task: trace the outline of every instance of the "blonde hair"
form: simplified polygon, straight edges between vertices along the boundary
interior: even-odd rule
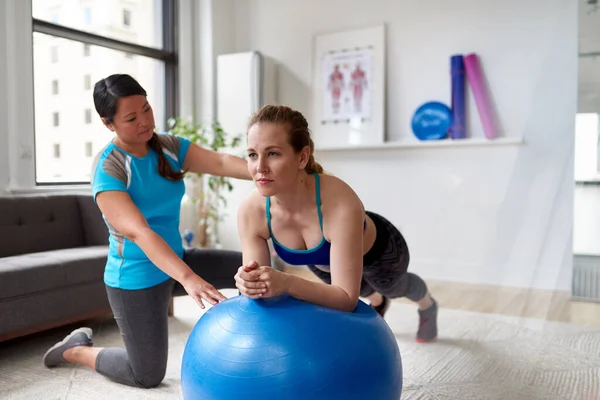
[[[309,174],[320,174],[324,171],[322,167],[314,158],[314,144],[311,138],[308,123],[303,115],[298,111],[286,106],[280,105],[265,105],[256,112],[252,117],[248,125],[249,128],[258,123],[274,123],[286,125],[288,128],[288,142],[296,152],[300,152],[305,146],[309,146],[310,152],[309,159],[305,167],[305,171]]]

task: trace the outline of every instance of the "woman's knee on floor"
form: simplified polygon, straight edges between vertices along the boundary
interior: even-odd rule
[[[164,367],[158,367],[151,370],[147,370],[142,372],[138,374],[134,374],[134,380],[137,387],[149,389],[158,386],[163,380],[166,374],[166,362]]]

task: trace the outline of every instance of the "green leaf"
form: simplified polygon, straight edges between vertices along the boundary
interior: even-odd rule
[[[218,120],[213,119],[206,124],[200,123],[196,123],[193,117],[185,117],[179,116],[168,119],[168,133],[185,138],[203,147],[212,149],[213,151],[220,152],[239,146],[245,134],[233,135],[229,135],[223,128]],[[232,191],[234,187],[230,178],[198,173],[187,173],[186,176],[208,177],[202,183],[204,187],[199,199],[192,199],[193,202],[206,211],[204,215],[200,217],[201,223],[206,223],[208,232],[215,230],[215,225],[224,218],[227,205],[227,200],[223,193]],[[247,155],[243,154],[238,156],[244,159]]]

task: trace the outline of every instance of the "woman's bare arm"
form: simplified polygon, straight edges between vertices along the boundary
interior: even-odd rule
[[[248,170],[247,161],[242,158],[233,155],[217,152],[204,148],[192,143],[189,148],[183,164],[183,169],[196,173],[204,173],[215,176],[224,176],[248,180],[252,179]]]
[[[261,208],[255,203],[263,199],[253,192],[240,206],[238,210],[238,230],[242,246],[243,264],[238,270],[235,277],[236,285],[242,294],[252,297],[258,297],[266,292],[266,284],[260,281],[260,267],[266,267],[270,268],[270,257],[267,239],[260,231],[260,227],[264,222],[264,214],[261,213]]]
[[[364,211],[360,202],[351,198],[338,206],[330,208],[332,214],[327,217],[329,238],[331,242],[330,264],[331,285],[325,283],[312,281],[296,276],[288,275],[287,292],[295,298],[316,304],[344,311],[353,311],[358,301],[363,267],[363,227]]]
[[[171,248],[162,237],[152,230],[142,214],[125,191],[106,191],[98,194],[96,198],[98,206],[110,225],[126,238],[139,246],[153,264],[184,286],[187,292],[202,306],[202,298],[213,304],[226,298],[206,281],[200,279],[189,267]]]

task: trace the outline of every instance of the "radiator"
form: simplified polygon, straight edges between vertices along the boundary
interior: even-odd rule
[[[583,300],[600,302],[600,256],[576,255],[574,257],[573,277],[572,282],[572,298],[576,300]]]

